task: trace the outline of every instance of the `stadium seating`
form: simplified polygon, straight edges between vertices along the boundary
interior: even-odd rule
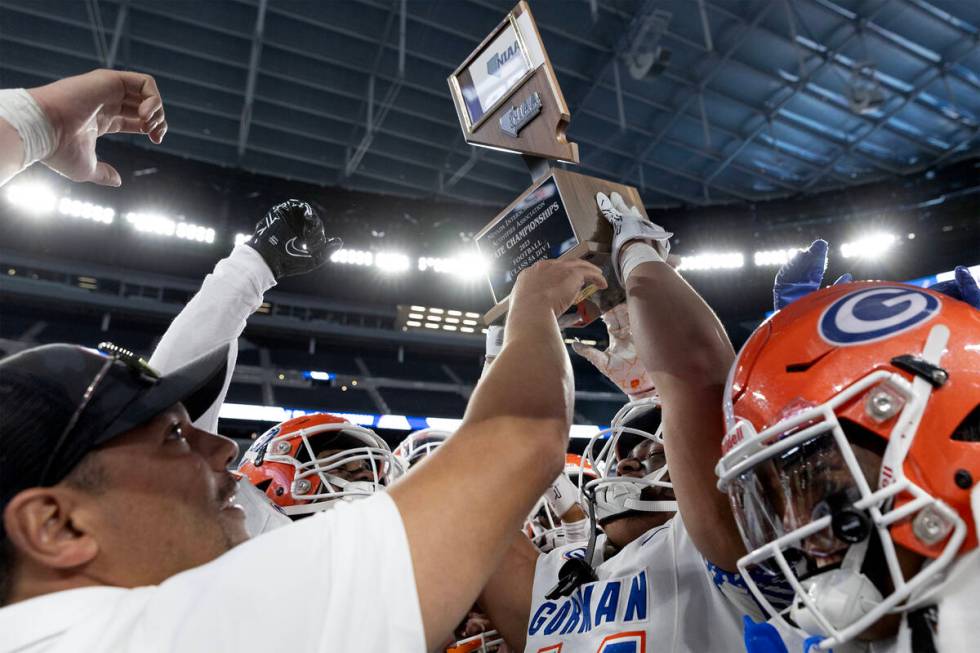
[[[288,408],[292,408],[321,411],[375,413],[379,411],[367,392],[354,389],[343,390],[326,386],[317,386],[306,388],[277,386],[272,389],[277,404]]]
[[[457,418],[462,417],[466,406],[466,401],[461,395],[442,392],[435,392],[426,390],[382,388],[380,393],[393,414]]]

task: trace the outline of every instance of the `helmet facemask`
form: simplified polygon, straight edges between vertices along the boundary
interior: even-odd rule
[[[786,627],[798,627],[805,634],[822,636],[819,647],[825,649],[857,637],[889,613],[906,611],[921,603],[957,554],[965,538],[966,524],[956,511],[905,476],[904,463],[934,386],[917,375],[911,382],[898,373],[880,370],[868,374],[819,405],[789,405],[776,424],[757,434],[752,424],[727,411],[728,430],[722,447],[726,450],[717,468],[720,489],[728,493],[748,554],[737,563],[740,572],[759,603]],[[917,539],[931,546],[944,545],[936,558],[905,578],[891,529],[910,520]],[[859,405],[869,420],[882,424],[894,420],[887,438],[867,431],[839,415]],[[937,364],[949,333],[945,326],[934,327],[921,357]],[[795,594],[788,604],[760,590],[760,585],[776,586],[782,580]],[[725,398],[732,396],[730,381]]]
[[[443,444],[452,434],[451,432],[434,428],[426,428],[411,433],[395,448],[394,454],[401,459],[406,469],[413,467]]]
[[[658,417],[653,431],[626,425],[639,421],[638,415],[649,416],[646,411],[659,410],[659,398],[653,397],[625,404],[614,416],[610,427],[597,432],[586,446],[583,462],[596,470],[599,478],[585,483],[581,490],[587,500],[594,503],[597,520],[600,524],[614,517],[635,511],[644,512],[675,512],[677,508],[663,450],[662,425]],[[620,472],[620,464],[638,446],[646,452],[642,460],[637,460],[645,472],[642,476],[625,475]]]
[[[448,653],[494,653],[500,650],[504,643],[502,636],[495,630],[490,630],[473,636],[458,640],[451,646],[447,649]]]
[[[319,425],[275,437],[269,441],[263,461],[288,464],[295,469],[289,492],[295,501],[303,503],[283,508],[291,516],[308,514],[328,509],[338,500],[349,501],[368,497],[389,485],[405,473],[404,464],[392,454],[387,444],[373,432],[350,424],[339,423]],[[293,445],[298,437],[298,446]]]

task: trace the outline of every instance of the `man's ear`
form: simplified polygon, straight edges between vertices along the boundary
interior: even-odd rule
[[[82,566],[92,561],[98,553],[98,543],[85,526],[79,524],[81,511],[76,492],[67,488],[56,486],[30,488],[15,495],[5,508],[2,515],[5,532],[17,552],[43,567],[55,570],[66,570]]]

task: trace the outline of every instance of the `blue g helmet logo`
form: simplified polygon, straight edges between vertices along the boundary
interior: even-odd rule
[[[820,318],[818,327],[820,335],[828,343],[840,346],[859,345],[888,338],[917,326],[935,317],[940,312],[940,301],[929,293],[910,287],[885,286],[867,289],[849,293],[829,306]]]
[[[263,464],[265,455],[267,451],[268,446],[272,439],[280,433],[282,424],[278,424],[269,429],[255,440],[246,453],[246,458],[252,457],[254,465],[259,466]]]

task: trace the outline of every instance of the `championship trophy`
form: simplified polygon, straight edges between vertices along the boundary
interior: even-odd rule
[[[610,287],[599,292],[593,285],[582,290],[574,311],[560,318],[561,326],[584,326],[626,298],[610,262],[612,229],[595,204],[596,192],[621,194],[628,205],[636,205],[648,220],[639,194],[635,188],[565,170],[554,165],[558,161],[573,164],[579,163],[578,146],[564,137],[571,116],[527,2],[522,0],[451,75],[448,80],[465,139],[469,144],[522,154],[534,183],[478,233],[475,239],[479,252],[489,263],[488,279],[495,304],[482,318],[487,325],[501,322],[508,308],[508,299],[518,273],[539,260],[551,258],[582,258],[600,267]]]

